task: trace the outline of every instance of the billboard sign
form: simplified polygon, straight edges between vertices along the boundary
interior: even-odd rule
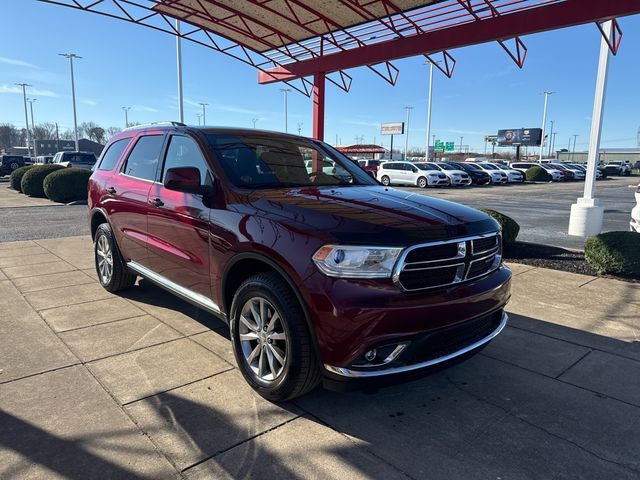
[[[529,129],[514,129],[500,130],[498,131],[497,140],[499,146],[515,146],[519,145],[526,146],[540,146],[541,142],[542,132],[541,128],[531,128]]]
[[[381,135],[400,135],[404,134],[404,122],[394,122],[390,123],[385,123],[381,124]]]

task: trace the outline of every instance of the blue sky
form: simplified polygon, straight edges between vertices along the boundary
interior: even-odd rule
[[[75,64],[79,122],[92,120],[104,126],[125,124],[122,106],[131,106],[130,121],[145,122],[177,118],[175,59],[175,42],[172,36],[117,20],[29,0],[3,0],[0,34],[0,122],[25,126],[22,98],[13,83],[26,82],[33,85],[30,95],[38,99],[34,105],[35,122],[57,121],[64,130],[72,126],[68,61],[56,54],[71,51],[84,57]],[[557,92],[550,97],[548,120],[555,120],[556,148],[567,147],[570,136],[578,133],[577,150],[586,149],[590,126],[600,35],[594,24],[523,37],[529,51],[524,68],[520,71],[496,42],[450,51],[458,62],[452,79],[435,72],[432,132],[442,141],[455,141],[482,150],[484,134],[495,134],[499,128],[539,127],[542,122],[543,90]],[[325,134],[328,142],[355,143],[355,136],[387,145],[390,137],[380,137],[379,122],[405,120],[404,105],[414,106],[410,126],[409,146],[424,147],[427,73],[422,56],[393,62],[401,71],[396,86],[391,86],[365,67],[348,71],[354,80],[349,94],[328,83]],[[185,113],[187,123],[197,124],[198,102],[208,102],[207,124],[251,127],[255,117],[259,128],[284,130],[281,85],[258,86],[256,70],[199,45],[183,42]],[[602,147],[635,147],[640,120],[640,66],[637,53],[640,49],[640,16],[620,19],[624,34],[619,54],[611,60],[602,140]],[[296,131],[300,122],[303,135],[311,134],[311,100],[293,91],[289,96],[289,131]],[[405,142],[396,136],[397,147]]]

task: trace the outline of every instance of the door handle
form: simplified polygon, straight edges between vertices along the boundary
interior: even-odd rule
[[[116,189],[114,187],[110,187],[105,190],[110,194],[114,194],[116,193]]]
[[[161,207],[164,206],[164,202],[159,198],[154,198],[156,199],[151,200],[150,203],[155,206],[157,207]]]

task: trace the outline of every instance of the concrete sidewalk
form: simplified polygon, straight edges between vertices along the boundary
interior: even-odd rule
[[[0,209],[5,208],[23,207],[44,206],[61,206],[64,204],[56,203],[46,198],[42,198],[30,197],[14,190],[10,188],[8,183],[2,182],[0,185]]]
[[[87,237],[0,243],[0,478],[111,478],[293,478],[534,479],[549,478],[638,479],[640,468],[640,285],[513,264],[513,299],[509,305],[510,325],[480,354],[458,366],[429,377],[372,394],[340,394],[319,390],[286,405],[273,405],[252,392],[236,369],[225,325],[144,280],[120,297],[102,290],[95,277],[91,240]]]

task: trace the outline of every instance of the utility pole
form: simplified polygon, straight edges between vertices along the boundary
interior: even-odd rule
[[[550,157],[551,157],[552,141],[553,134],[554,122],[552,119],[550,122],[551,126],[549,135],[548,136],[548,151],[547,156]]]
[[[209,104],[207,103],[202,102],[198,103],[202,106],[202,125],[205,126],[206,124],[206,108]]]
[[[132,107],[127,107],[123,106],[122,108],[125,114],[125,128],[127,128],[129,127],[128,116],[128,112],[131,108]]]
[[[258,118],[253,118],[252,121],[254,130],[256,128],[256,124],[258,120]]]
[[[543,91],[544,97],[543,119],[542,124],[541,141],[539,153],[539,161],[541,161],[543,156],[544,142],[546,123],[547,110],[548,100],[548,96],[554,93],[549,91]]]
[[[554,132],[552,136],[552,143],[551,150],[553,153],[555,159],[556,154],[555,147],[555,139],[559,132]]]
[[[425,160],[429,160],[429,145],[431,126],[432,99],[433,75],[433,71],[434,63],[431,61],[427,61],[426,64],[429,64],[429,83],[427,101],[427,108],[426,131],[426,135]]]
[[[25,114],[26,130],[26,140],[28,152],[28,155],[31,156],[31,144],[30,140],[29,119],[28,117],[27,106],[26,87],[30,87],[33,86],[25,83],[16,83],[15,85],[22,87],[23,92],[24,110]]]
[[[183,90],[182,67],[181,41],[180,30],[180,21],[176,20],[175,24],[176,34],[176,57],[177,77],[178,99],[178,105],[179,121],[184,124],[184,109]]]
[[[301,129],[303,125],[303,123],[302,122],[298,122],[297,125],[298,135],[301,135]]]
[[[198,125],[201,126],[201,122],[202,114],[200,113],[196,113],[198,120]]]
[[[460,139],[460,152],[463,153],[463,138],[465,137],[461,136]]]
[[[573,144],[572,157],[571,155],[572,162],[575,161],[575,155],[576,141],[578,134],[573,134]]]
[[[409,135],[409,131],[410,111],[414,108],[411,106],[407,106],[405,107],[404,107],[406,111],[406,124],[405,137],[404,158],[402,158],[406,161],[407,160],[408,146]]]
[[[36,99],[27,99],[27,100],[30,104],[31,121],[31,125],[33,134],[32,143],[33,141],[33,153],[34,157],[37,157],[37,144],[35,136],[35,127],[33,111],[33,103],[38,100]]]
[[[57,151],[60,151],[60,146],[59,129],[57,121],[55,124],[56,126],[56,141]]]
[[[79,151],[79,144],[77,122],[76,104],[75,89],[74,70],[73,65],[73,61],[75,58],[79,59],[83,58],[73,53],[63,53],[59,55],[69,59],[70,63],[71,80],[72,94],[73,114],[74,118],[74,127],[75,149],[77,151]]]
[[[288,88],[281,88],[280,91],[283,92],[284,98],[284,119],[285,133],[288,133],[288,103],[287,99],[288,93],[292,90]]]

